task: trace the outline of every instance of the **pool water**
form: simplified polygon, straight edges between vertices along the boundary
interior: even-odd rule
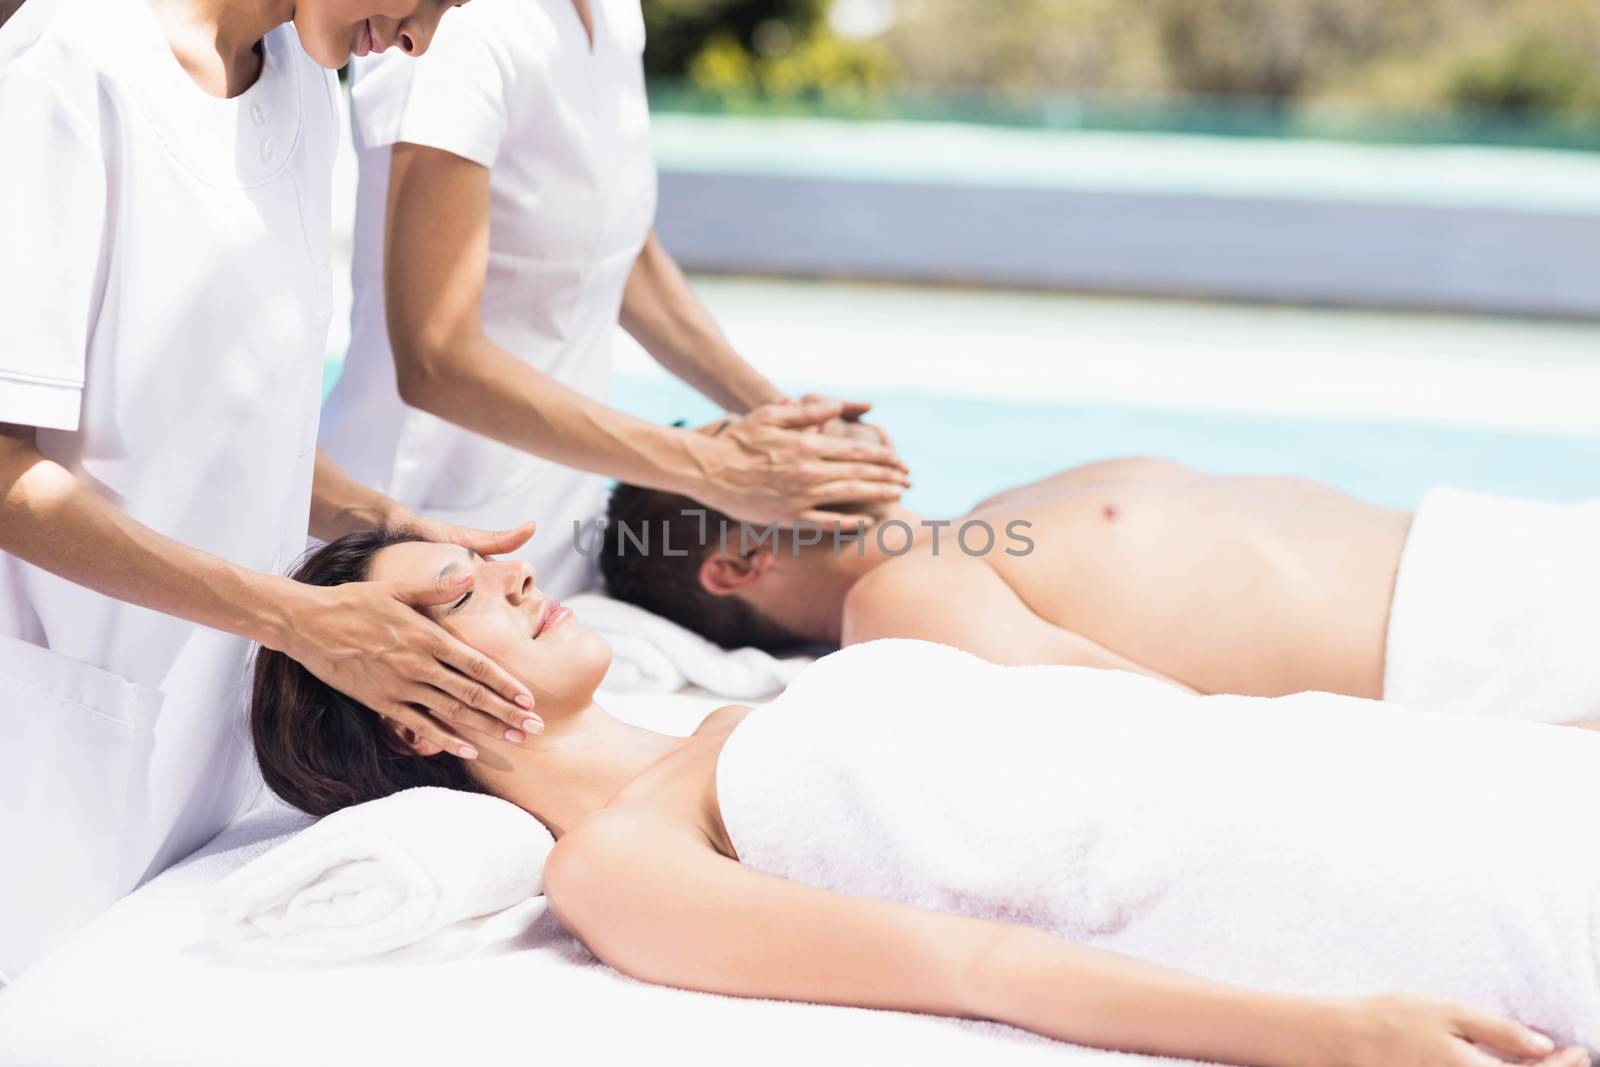
[[[863,396],[875,403],[873,418],[890,433],[912,472],[913,488],[904,499],[907,507],[934,516],[958,514],[994,491],[1093,460],[1134,455],[1167,456],[1211,473],[1301,475],[1329,483],[1368,501],[1411,509],[1429,487],[1438,485],[1561,502],[1600,498],[1600,437],[1491,431],[1306,416],[1285,417],[980,399],[907,390]],[[656,375],[621,374],[612,393],[617,407],[652,421],[708,422],[719,414],[713,405],[679,382]]]

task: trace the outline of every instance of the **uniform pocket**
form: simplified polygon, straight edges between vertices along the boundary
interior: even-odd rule
[[[104,670],[14,638],[0,637],[0,861],[14,874],[0,880],[0,976],[8,982],[133,887],[144,869],[149,765],[161,695]]]

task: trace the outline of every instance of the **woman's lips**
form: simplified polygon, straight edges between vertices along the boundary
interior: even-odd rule
[[[375,42],[371,27],[370,20],[364,20],[358,28],[352,54],[357,57],[364,57],[373,51]]]
[[[557,602],[552,600],[547,602],[547,606],[544,611],[539,625],[534,634],[534,639],[538,639],[552,628],[571,616],[572,612]]]

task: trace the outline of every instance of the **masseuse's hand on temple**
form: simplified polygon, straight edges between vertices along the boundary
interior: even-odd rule
[[[451,754],[470,759],[479,754],[466,735],[472,731],[516,743],[544,728],[527,688],[487,657],[461,642],[417,609],[458,601],[472,587],[473,575],[465,571],[422,582],[354,582],[333,587],[299,586],[289,622],[292,639],[284,651],[326,683]]]
[[[897,501],[910,483],[905,466],[892,449],[875,440],[860,440],[813,431],[845,414],[846,404],[821,397],[763,405],[730,422],[716,435],[717,449],[712,452],[705,490],[693,495],[734,518],[754,523],[809,521],[828,526],[836,521],[849,528],[871,520],[865,512],[821,510],[820,504],[841,503],[866,507]]]
[[[1343,1067],[1492,1067],[1506,1063],[1530,1063],[1540,1067],[1590,1067],[1590,1057],[1580,1048],[1557,1049],[1548,1038],[1514,1021],[1461,1004],[1412,996],[1383,996],[1349,1002],[1342,1034],[1327,1051],[1325,1062]]]

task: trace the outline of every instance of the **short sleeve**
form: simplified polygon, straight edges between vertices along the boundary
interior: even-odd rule
[[[395,50],[353,61],[352,98],[353,122],[358,143],[366,149],[406,142],[440,149],[492,168],[508,131],[508,66],[488,23],[471,17],[472,6],[450,12],[426,53],[414,59]]]
[[[42,47],[10,61],[0,75],[0,206],[0,374],[0,422],[74,431],[79,423],[88,342],[102,271],[106,217],[106,165],[102,147],[73,88],[86,80],[39,53],[56,50]]]

